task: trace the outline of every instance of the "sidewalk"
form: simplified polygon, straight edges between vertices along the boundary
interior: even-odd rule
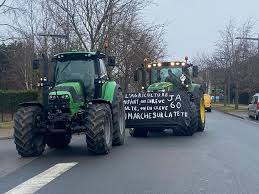
[[[5,139],[12,139],[13,137],[13,122],[11,121],[12,122],[8,122],[0,123],[0,140]]]
[[[212,104],[212,107],[213,109],[224,113],[241,119],[247,119],[248,117],[248,113],[247,111],[248,105],[239,105],[239,109],[237,111],[234,107],[236,106],[234,105],[228,105],[225,107],[224,108],[224,104]]]

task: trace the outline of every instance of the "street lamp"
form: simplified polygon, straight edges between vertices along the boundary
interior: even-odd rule
[[[257,41],[258,45],[258,49],[257,47],[258,51],[259,54],[259,33],[257,38],[241,37],[237,37],[234,39],[243,40],[248,40]]]

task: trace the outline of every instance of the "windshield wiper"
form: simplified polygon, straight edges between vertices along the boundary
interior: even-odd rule
[[[71,61],[69,61],[65,66],[65,68],[64,66],[60,73],[59,75],[59,67],[57,67],[56,73],[57,77],[56,78],[56,82],[58,79],[60,74],[64,72],[64,71],[71,63]]]
[[[72,61],[69,61],[66,65],[61,71],[60,73],[64,73],[62,72],[70,65]]]

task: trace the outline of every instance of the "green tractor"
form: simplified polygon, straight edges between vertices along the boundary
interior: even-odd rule
[[[86,141],[88,150],[96,154],[107,154],[110,152],[112,145],[123,145],[125,136],[125,114],[122,90],[116,82],[109,79],[104,61],[107,61],[107,66],[115,67],[115,57],[105,57],[105,55],[99,52],[83,52],[73,51],[55,55],[52,59],[50,71],[47,57],[43,55],[43,58],[33,61],[33,69],[39,69],[43,64],[44,73],[44,77],[40,79],[39,86],[42,87],[42,103],[36,102],[26,102],[21,104],[16,114],[14,125],[14,135],[16,147],[18,154],[24,157],[38,156],[42,154],[46,144],[51,148],[64,148],[68,146],[71,140],[73,133],[85,133]],[[53,71],[49,82],[48,74]]]
[[[126,127],[130,129],[130,135],[134,137],[143,137],[147,136],[148,132],[160,132],[166,129],[173,129],[174,135],[187,136],[191,136],[198,131],[204,131],[205,125],[205,114],[203,94],[204,92],[203,86],[193,82],[193,78],[198,77],[198,67],[191,64],[188,64],[186,59],[186,62],[179,61],[155,63],[145,64],[134,73],[134,81],[140,81],[142,86],[142,91],[138,93],[129,93],[125,95]]]

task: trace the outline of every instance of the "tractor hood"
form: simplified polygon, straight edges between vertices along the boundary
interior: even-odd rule
[[[70,99],[73,99],[75,101],[82,101],[83,99],[83,92],[81,86],[79,82],[66,82],[68,83],[64,83],[56,85],[50,93],[50,95],[64,95],[68,94],[70,97]]]
[[[67,100],[67,101],[69,104],[70,111],[73,116],[76,113],[80,106],[82,106],[84,103],[84,99],[83,90],[80,83],[78,82],[67,82],[65,83],[59,84],[55,86],[51,92],[49,94],[49,102],[52,103],[57,103],[60,101],[55,101],[55,100],[57,97],[62,100]]]
[[[161,91],[167,91],[172,90],[173,86],[173,84],[169,82],[158,82],[160,83],[155,83],[149,86],[147,90],[151,92],[159,91],[163,92]]]

